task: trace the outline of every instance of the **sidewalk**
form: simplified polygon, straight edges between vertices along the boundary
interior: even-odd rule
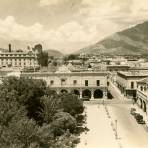
[[[136,113],[138,113],[142,115],[143,117],[144,122],[145,121],[147,128],[148,126],[148,117],[147,113],[142,110],[138,105],[139,104],[137,104],[131,105],[131,108],[135,108],[136,109]]]
[[[131,102],[132,104],[132,100],[128,98],[125,96],[123,95],[125,94],[122,94],[117,86],[111,81],[109,81],[110,83],[109,89],[112,93],[112,94],[115,98],[116,99],[117,97],[118,100],[127,101]]]
[[[146,113],[144,112],[143,111],[138,105],[137,103],[133,104],[132,100],[128,99],[125,95],[124,97],[124,100],[130,100],[132,104],[131,103],[131,108],[136,108],[136,112],[141,114],[142,115],[145,122],[146,122],[146,126],[148,127],[148,117]],[[117,87],[117,86],[114,85],[116,84],[112,84],[114,83],[110,81],[110,82],[112,86],[113,88],[114,86],[114,88],[118,93],[118,94],[122,99],[123,97],[123,93],[122,95],[120,91]]]

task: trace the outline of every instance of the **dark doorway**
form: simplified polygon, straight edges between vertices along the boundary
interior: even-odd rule
[[[103,98],[103,91],[99,89],[98,89],[94,91],[94,96],[95,100],[97,98]]]
[[[65,94],[69,92],[68,91],[64,89],[60,91],[62,92],[61,93]]]
[[[73,93],[78,96],[80,96],[80,92],[77,90],[73,90]]]
[[[91,91],[87,89],[88,90],[84,90],[82,93],[82,98],[91,98]]]

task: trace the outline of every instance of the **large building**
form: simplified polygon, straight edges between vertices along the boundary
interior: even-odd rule
[[[1,52],[0,55],[0,67],[15,67],[19,68],[30,67],[34,67],[38,65],[37,63],[37,59],[35,54],[31,52],[24,52],[20,51],[22,52],[12,51],[11,49],[11,45],[9,45],[9,51],[7,52]]]
[[[121,92],[122,93],[126,96],[130,98],[136,97],[137,83],[137,81],[141,80],[140,79],[148,77],[148,73],[134,72],[118,72],[117,75],[116,81],[117,85]]]
[[[147,114],[148,112],[147,113],[148,105],[148,78],[145,78],[137,82],[137,103],[142,110]]]
[[[50,88],[58,93],[63,93],[72,92],[80,96],[80,98],[89,98],[93,99],[102,98],[106,98],[107,96],[107,73],[105,72],[72,72],[67,69],[68,68],[62,67],[55,73],[46,72],[38,73],[40,72],[32,73],[23,73],[22,72],[21,77],[25,77],[35,79],[41,79],[45,80],[50,87]]]

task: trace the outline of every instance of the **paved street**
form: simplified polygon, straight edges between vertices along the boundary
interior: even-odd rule
[[[145,129],[143,125],[138,124],[134,118],[130,113],[130,109],[132,106],[133,105],[122,104],[124,105],[119,104],[121,105],[115,104],[117,105],[111,105],[107,106],[108,109],[110,114],[113,121],[117,120],[118,122],[118,126],[117,130],[121,139],[121,143],[123,148],[147,148],[148,146],[148,133],[146,129]]]
[[[81,136],[81,143],[76,147],[79,148],[129,148],[147,148],[148,146],[148,134],[142,125],[137,124],[136,120],[131,116],[129,112],[130,108],[133,105],[125,104],[110,104],[106,106],[106,108],[102,105],[92,105],[86,104],[87,110],[87,116],[88,114],[87,121],[87,126],[90,130],[87,134],[83,133]],[[117,120],[117,126],[118,140],[116,140],[115,135],[115,131],[112,129],[115,129],[115,120]],[[107,114],[106,110],[108,110],[109,114],[107,116]]]

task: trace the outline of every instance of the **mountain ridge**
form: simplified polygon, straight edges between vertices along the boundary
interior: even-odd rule
[[[145,52],[148,52],[148,21],[145,22],[140,24],[139,24],[119,32],[117,32],[96,43],[92,45],[88,46],[77,51],[77,54],[80,53],[84,52],[88,54],[94,53],[95,54],[105,54],[130,55],[141,54],[145,54]]]

